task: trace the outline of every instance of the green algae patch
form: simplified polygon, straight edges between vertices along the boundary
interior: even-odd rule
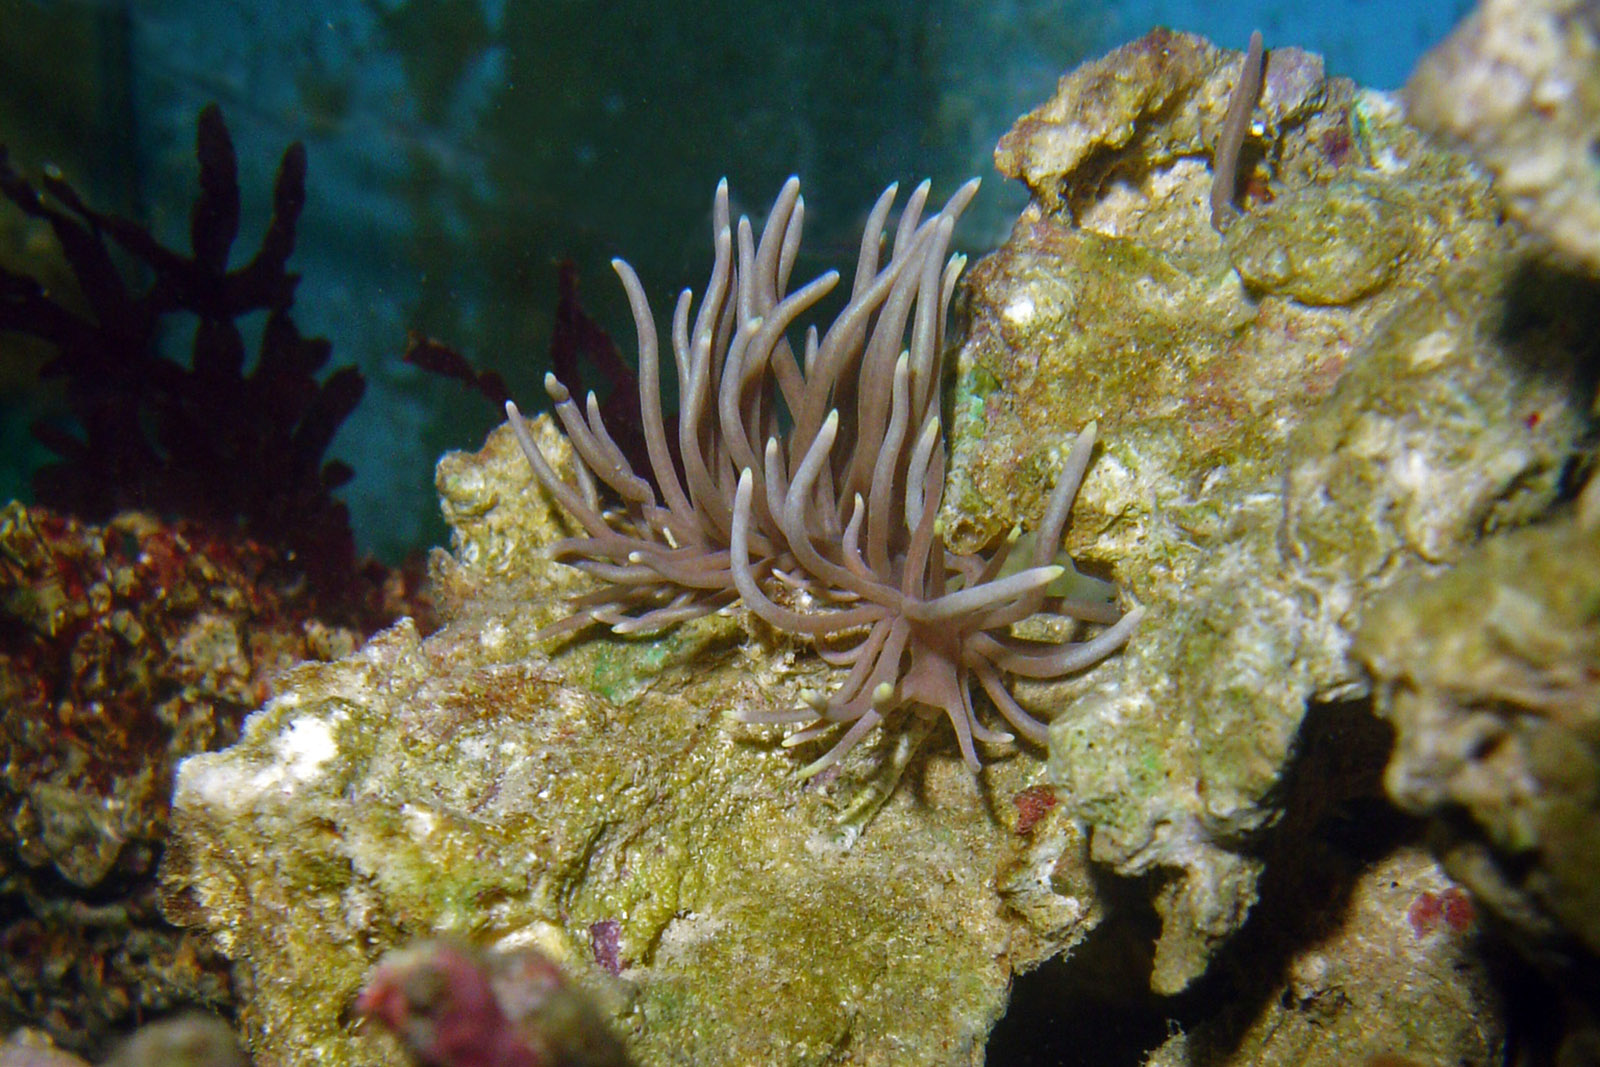
[[[678,669],[691,669],[714,661],[741,638],[738,622],[728,617],[714,615],[681,625],[661,634],[644,637],[618,637],[600,633],[590,639],[570,642],[555,653],[565,673],[583,680],[583,686],[615,704],[627,704],[663,674]]]
[[[1258,291],[1286,294],[1303,303],[1314,305],[1343,305],[1373,293],[1391,281],[1409,253],[1413,238],[1407,207],[1377,182],[1345,181],[1327,186],[1295,191],[1245,215],[1224,235],[1232,262],[1247,285]]]

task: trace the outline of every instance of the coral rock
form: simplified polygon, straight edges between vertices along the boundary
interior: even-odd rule
[[[1072,427],[1098,418],[1104,447],[1081,488],[1066,547],[1090,573],[1112,574],[1149,613],[1117,669],[1017,694],[1051,719],[1051,769],[1063,809],[1088,825],[1094,858],[1129,876],[1176,868],[1154,902],[1165,920],[1151,980],[1160,992],[1185,988],[1249,914],[1260,870],[1258,843],[1281,814],[1277,794],[1309,704],[1360,697],[1369,680],[1348,649],[1363,607],[1400,577],[1459,557],[1485,530],[1534,518],[1552,503],[1587,422],[1579,359],[1560,320],[1575,308],[1526,310],[1519,253],[1485,177],[1465,156],[1434,146],[1405,120],[1395,98],[1323,76],[1319,59],[1290,48],[1268,51],[1256,133],[1240,160],[1241,216],[1219,237],[1209,222],[1210,153],[1241,60],[1192,35],[1158,31],[1064,77],[1054,99],[1020,120],[996,153],[1000,168],[1027,181],[1035,196],[1004,246],[972,268],[968,338],[959,358],[945,529],[961,545],[982,544],[1039,508],[1050,470]],[[1526,328],[1502,331],[1509,314]]]
[[[1397,729],[1397,744],[1386,773],[1387,789],[1398,804],[1435,821],[1433,840],[1448,871],[1470,889],[1474,899],[1574,1002],[1588,1001],[1591,1024],[1600,982],[1600,528],[1571,517],[1492,537],[1441,576],[1417,576],[1381,599],[1365,617],[1356,649],[1378,680],[1378,707]]]
[[[1510,214],[1547,240],[1561,256],[1593,273],[1600,270],[1600,168],[1592,148],[1600,135],[1600,11],[1591,0],[1485,0],[1447,39],[1427,54],[1409,79],[1406,90],[1410,113],[1420,126],[1461,141],[1496,175],[1496,190],[1505,198]]]
[[[545,653],[532,637],[565,610],[564,592],[582,580],[540,551],[563,529],[556,506],[532,487],[510,428],[500,428],[478,455],[447,455],[438,478],[456,549],[433,562],[446,624],[426,641],[404,622],[337,664],[304,666],[248,724],[233,749],[187,761],[178,774],[173,842],[164,868],[169,914],[205,926],[255,991],[240,1017],[263,1063],[394,1064],[393,1046],[352,1029],[344,1011],[382,950],[423,935],[458,934],[495,949],[535,945],[596,998],[638,1063],[799,1064],[845,1053],[857,1064],[976,1064],[1012,977],[1081,939],[1100,918],[1076,829],[1047,818],[1025,837],[991,816],[990,802],[1038,784],[1040,760],[1022,754],[992,762],[974,779],[950,739],[924,752],[863,834],[840,814],[867,786],[847,774],[826,785],[802,783],[799,764],[761,730],[733,722],[727,713],[754,700],[793,700],[831,675],[812,655],[714,614],[649,639],[593,638]],[[529,427],[556,464],[568,455],[550,420],[539,417]],[[880,757],[902,738],[883,737],[863,745]]]

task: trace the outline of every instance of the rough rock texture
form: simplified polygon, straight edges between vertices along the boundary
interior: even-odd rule
[[[198,1014],[181,1014],[170,1018],[144,1025],[119,1045],[109,1058],[101,1061],[101,1067],[249,1067],[235,1040],[231,1026],[220,1018]],[[90,1062],[57,1047],[46,1032],[36,1030],[19,1029],[0,1042],[0,1067],[90,1067]]]
[[[1503,1022],[1486,963],[1476,949],[1477,927],[1467,895],[1444,875],[1427,851],[1405,847],[1364,871],[1340,910],[1341,921],[1284,962],[1279,979],[1261,1003],[1238,1004],[1195,1030],[1173,1036],[1146,1061],[1149,1067],[1193,1067],[1198,1064],[1233,1063],[1277,1067],[1331,1067],[1392,1062],[1447,1063],[1467,1067],[1485,1067],[1504,1062]]]
[[[1519,258],[1484,174],[1407,126],[1394,99],[1323,76],[1320,59],[1291,48],[1268,52],[1256,137],[1246,144],[1240,169],[1242,215],[1221,238],[1209,226],[1209,151],[1241,60],[1198,38],[1160,30],[1064,77],[1053,100],[1020,120],[996,152],[1001,170],[1027,181],[1035,196],[1007,243],[972,271],[969,338],[960,358],[945,529],[962,547],[984,542],[1037,512],[1063,445],[1077,426],[1098,418],[1104,447],[1080,492],[1067,547],[1083,569],[1112,576],[1150,611],[1120,670],[1022,694],[1053,721],[1050,766],[1065,808],[1091,828],[1093,857],[1127,876],[1173,868],[1156,902],[1164,920],[1151,983],[1165,993],[1186,987],[1250,911],[1261,863],[1250,846],[1279,816],[1276,793],[1309,703],[1359,697],[1369,684],[1349,652],[1352,632],[1370,598],[1406,573],[1451,561],[1486,531],[1529,520],[1550,506],[1586,421],[1587,405],[1558,312],[1518,309]]]
[[[581,579],[542,551],[567,530],[530,481],[509,432],[497,431],[477,456],[446,456],[437,480],[456,546],[434,562],[445,627],[426,641],[403,623],[337,664],[302,666],[232,748],[182,765],[165,874],[169,915],[208,928],[252,993],[240,1017],[261,1064],[398,1064],[395,1045],[353,1026],[347,1006],[375,958],[399,942],[444,933],[499,947],[535,945],[599,1000],[639,1063],[977,1063],[1011,976],[1077,944],[1102,918],[1091,859],[1154,888],[1162,926],[1150,981],[1160,993],[1184,989],[1243,924],[1292,824],[1275,834],[1308,712],[1363,699],[1371,682],[1351,653],[1354,632],[1383,591],[1461,559],[1480,538],[1547,513],[1588,427],[1591,390],[1575,367],[1571,310],[1547,291],[1530,301],[1518,246],[1482,171],[1406,126],[1395,100],[1323,76],[1320,59],[1289,48],[1268,54],[1256,133],[1240,161],[1240,216],[1221,238],[1209,225],[1210,152],[1240,58],[1194,37],[1159,31],[1065,77],[1055,100],[1020,121],[996,157],[1036,194],[1008,243],[973,270],[955,391],[943,534],[964,551],[1036,521],[1072,434],[1098,419],[1101,442],[1066,540],[1085,571],[1114,580],[1150,612],[1126,653],[1062,684],[1019,685],[1018,699],[1052,724],[1048,774],[1035,753],[997,751],[975,779],[936,731],[885,804],[875,770],[902,758],[917,735],[879,731],[830,780],[801,785],[798,761],[769,732],[730,721],[729,708],[791,705],[838,675],[735,610],[643,640],[589,634],[554,648],[533,641]],[[1279,1036],[1256,1017],[1228,1021],[1263,1049],[1302,1050],[1324,1011],[1351,1055],[1394,1051],[1394,1036],[1414,1033],[1446,1061],[1488,1062],[1501,1036],[1460,944],[1419,944],[1411,909],[1425,892],[1449,926],[1458,898],[1426,861],[1407,851],[1353,881],[1351,937],[1294,946],[1286,995],[1309,997]],[[1385,968],[1371,1010],[1394,1013],[1380,1042],[1335,1001]],[[1483,1028],[1414,1018],[1448,1004],[1468,1004]],[[562,463],[566,445],[540,420],[540,445]],[[1415,977],[1394,961],[1446,968]]]
[[[85,524],[44,508],[11,503],[0,510],[0,887],[0,1028],[24,1024],[45,1028],[63,1047],[97,1056],[120,1029],[181,1004],[215,1006],[227,997],[226,964],[197,937],[165,924],[159,913],[154,870],[166,833],[173,770],[181,757],[232,743],[246,713],[269,694],[274,673],[308,657],[334,658],[352,651],[361,634],[319,621],[305,584],[290,580],[279,555],[269,548],[192,523],[166,524],[146,514],[124,513],[103,526]]]
[[[149,516],[127,512],[105,526],[86,525],[49,510],[12,503],[0,511],[0,618],[7,623],[0,646],[0,693],[5,697],[9,727],[3,735],[4,866],[49,867],[75,887],[94,888],[113,874],[141,874],[151,867],[165,831],[170,776],[178,758],[233,742],[244,715],[268,696],[272,674],[308,657],[335,658],[355,649],[361,635],[308,620],[270,581],[276,555],[249,542],[230,543],[193,526],[168,526]]]
[[[254,993],[240,1016],[259,1064],[400,1064],[387,1037],[354,1031],[346,1007],[382,950],[424,934],[451,933],[498,945],[537,944],[601,999],[640,1064],[980,1063],[985,1035],[1003,1008],[1010,976],[1075,943],[1098,919],[1080,831],[1051,811],[1022,833],[1023,807],[1010,799],[1041,779],[1038,756],[1002,756],[974,780],[948,739],[929,746],[864,834],[840,809],[872,792],[848,772],[828,786],[802,786],[799,761],[766,732],[729,722],[726,710],[751,703],[787,703],[828,675],[812,655],[745,634],[737,617],[715,615],[649,640],[581,638],[547,656],[531,636],[562,611],[557,594],[577,579],[539,551],[558,532],[551,503],[534,490],[509,429],[501,428],[478,455],[451,454],[439,465],[438,486],[456,538],[454,555],[436,558],[435,580],[447,624],[425,642],[404,622],[338,664],[302,666],[227,752],[189,759],[180,770],[166,874],[169,914],[208,927]],[[549,455],[567,452],[543,418],[534,424]],[[889,736],[862,746],[865,766],[901,740]]]
[[[1386,774],[1387,788],[1399,805],[1435,819],[1433,841],[1445,864],[1565,995],[1586,1014],[1592,1042],[1600,1032],[1592,1005],[1600,1002],[1600,515],[1586,523],[1571,515],[1563,520],[1490,538],[1446,574],[1408,581],[1382,598],[1362,624],[1357,650],[1378,680],[1378,708],[1396,726],[1397,744]]]
[[[1593,147],[1600,136],[1600,4],[1592,0],[1486,0],[1442,43],[1425,56],[1406,84],[1409,115],[1422,127],[1461,140],[1495,174],[1497,187],[1512,215],[1547,240],[1561,254],[1592,271],[1600,268],[1600,162]]]

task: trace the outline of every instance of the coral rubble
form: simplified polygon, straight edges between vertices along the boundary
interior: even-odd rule
[[[123,513],[104,526],[88,525],[45,509],[13,503],[0,510],[0,764],[1,885],[10,909],[0,933],[0,1026],[30,1022],[77,1050],[100,1049],[113,1031],[135,1018],[185,1003],[217,1004],[228,994],[225,968],[201,940],[165,924],[156,905],[155,866],[165,841],[173,770],[181,757],[233,743],[245,714],[271,694],[274,677],[303,659],[332,659],[350,652],[364,635],[317,619],[311,592],[274,550],[196,523],[169,525],[139,513]],[[406,603],[396,585],[393,603],[372,606],[376,615]]]

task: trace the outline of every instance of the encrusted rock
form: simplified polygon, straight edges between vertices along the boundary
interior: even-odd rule
[[[1090,827],[1093,857],[1127,875],[1176,868],[1155,901],[1164,921],[1151,982],[1167,993],[1185,987],[1249,913],[1261,864],[1250,846],[1277,820],[1280,784],[1309,703],[1360,697],[1369,683],[1348,647],[1367,602],[1402,575],[1457,558],[1485,531],[1534,518],[1552,503],[1587,422],[1576,357],[1556,311],[1530,311],[1517,294],[1521,259],[1485,177],[1466,157],[1436,147],[1406,123],[1394,98],[1323,77],[1319,59],[1289,48],[1268,52],[1256,133],[1240,159],[1241,217],[1220,237],[1209,225],[1210,148],[1239,68],[1239,57],[1186,34],[1158,31],[1064,77],[1055,99],[1021,120],[996,152],[1001,169],[1028,182],[1035,196],[1005,245],[972,270],[969,337],[960,357],[945,531],[967,548],[1037,516],[1069,435],[1095,418],[1104,446],[1080,493],[1067,548],[1086,570],[1116,578],[1150,613],[1120,662],[1061,685],[1018,694],[1053,723],[1050,767],[1065,809]]]
[[[316,601],[303,582],[290,581],[279,553],[252,541],[194,523],[168,524],[143,513],[123,513],[104,525],[86,524],[47,509],[13,502],[0,510],[0,766],[0,868],[9,905],[0,934],[0,1025],[42,1025],[65,1048],[98,1055],[121,1028],[183,1003],[216,1006],[227,996],[226,965],[197,938],[162,922],[155,897],[155,863],[165,839],[173,769],[183,756],[231,744],[246,713],[269,695],[273,674],[311,655],[345,655],[361,641],[359,632],[315,620]]]
[[[1187,1067],[1194,1064],[1257,1064],[1266,1067],[1344,1067],[1349,1064],[1440,1063],[1486,1067],[1505,1061],[1503,1012],[1486,963],[1476,949],[1478,926],[1468,897],[1422,849],[1404,848],[1364,871],[1341,906],[1339,922],[1287,958],[1259,1000],[1238,1003],[1192,1031],[1173,1036],[1147,1059],[1148,1067]]]
[[[1077,944],[1102,916],[1090,859],[1153,884],[1163,925],[1150,982],[1162,993],[1185,988],[1249,916],[1307,708],[1364,697],[1370,680],[1349,650],[1361,617],[1387,588],[1460,559],[1483,534],[1536,519],[1556,500],[1589,419],[1565,321],[1518,298],[1519,248],[1481,171],[1408,127],[1395,100],[1324,76],[1319,58],[1288,48],[1268,54],[1257,127],[1239,163],[1241,217],[1220,237],[1210,226],[1211,152],[1240,59],[1197,38],[1161,31],[1081,69],[1002,143],[998,162],[1036,194],[1006,245],[974,269],[956,387],[942,533],[964,551],[1036,522],[1071,437],[1096,419],[1103,445],[1083,487],[1066,546],[1087,572],[1115,581],[1150,612],[1125,653],[1063,683],[1019,685],[1018,699],[1052,724],[1047,782],[1037,753],[1000,753],[974,778],[938,733],[880,809],[867,771],[902,759],[915,734],[875,733],[829,781],[801,784],[800,760],[725,712],[756,701],[784,706],[836,683],[837,672],[732,610],[644,639],[589,633],[552,648],[534,637],[585,579],[547,561],[548,544],[571,530],[530,481],[509,431],[496,431],[479,454],[446,456],[437,480],[456,545],[433,566],[446,626],[427,640],[403,623],[336,664],[301,667],[232,749],[183,764],[165,873],[170,914],[208,929],[254,992],[240,1016],[261,1063],[392,1064],[392,1049],[354,1028],[346,1008],[374,960],[394,944],[445,933],[500,949],[533,944],[599,1001],[638,1063],[977,1063],[1013,975]],[[1378,1001],[1424,1011],[1459,989],[1481,994],[1476,971],[1459,980]],[[1337,994],[1384,955],[1374,950],[1347,972],[1304,971],[1296,988]],[[1369,878],[1360,883],[1392,939],[1400,898]],[[567,447],[546,419],[534,422],[541,449],[560,466]],[[1462,1036],[1447,1055],[1479,1055]]]
[[[1505,198],[1510,213],[1549,242],[1558,253],[1591,272],[1600,271],[1600,164],[1594,149],[1600,137],[1600,5],[1591,0],[1485,0],[1449,37],[1425,56],[1408,81],[1406,95],[1411,116],[1422,127],[1461,141],[1495,174],[1497,191]]]
[[[1442,576],[1413,578],[1384,596],[1365,616],[1356,649],[1378,680],[1378,708],[1395,726],[1398,740],[1386,774],[1387,789],[1400,806],[1435,820],[1433,841],[1445,864],[1595,1028],[1594,997],[1600,990],[1600,524],[1569,516],[1548,524],[1491,537]]]
[[[651,639],[584,637],[546,654],[533,634],[563,610],[559,592],[575,580],[541,551],[562,524],[530,479],[509,429],[498,429],[478,455],[448,455],[439,466],[439,489],[456,532],[454,554],[434,561],[447,624],[426,641],[404,622],[340,663],[300,667],[229,751],[188,760],[178,775],[174,839],[164,870],[172,915],[207,927],[255,992],[240,1015],[260,1064],[393,1064],[393,1045],[354,1028],[346,1008],[382,951],[423,935],[451,934],[502,947],[534,944],[598,998],[640,1064],[804,1064],[845,1056],[859,1064],[977,1063],[1012,976],[1077,941],[1099,920],[1080,832],[1048,812],[1019,834],[1020,811],[1009,799],[1040,783],[1042,761],[1027,754],[994,760],[974,779],[951,743],[932,745],[863,834],[840,811],[868,787],[846,775],[827,787],[802,783],[799,762],[763,731],[731,722],[725,713],[752,700],[792,700],[830,674],[809,652],[748,637],[735,616],[710,616]],[[549,455],[566,456],[565,446],[545,418],[532,423]],[[862,746],[874,752],[905,740],[888,735]]]

